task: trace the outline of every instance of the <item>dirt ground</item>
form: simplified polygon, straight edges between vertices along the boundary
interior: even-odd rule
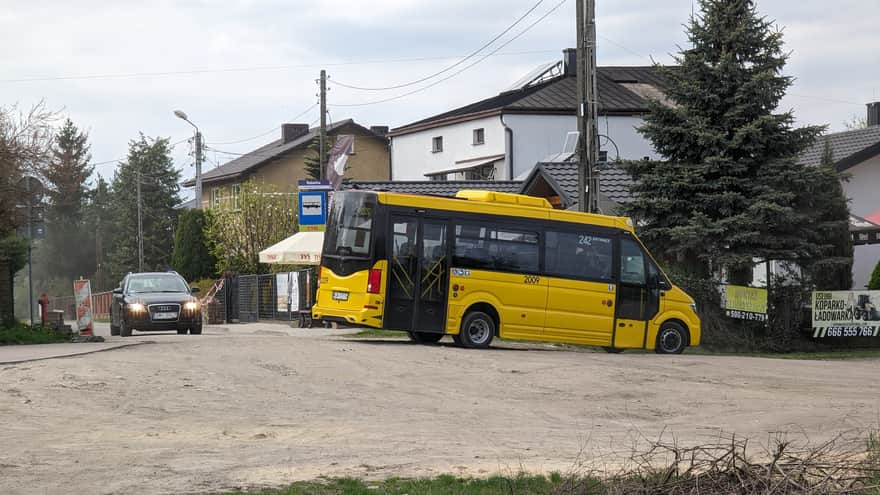
[[[239,487],[274,485],[321,476],[425,476],[445,472],[477,476],[499,472],[568,470],[581,459],[613,463],[641,439],[674,438],[683,445],[712,440],[723,431],[763,441],[779,430],[819,441],[844,430],[876,426],[880,415],[879,361],[800,361],[718,356],[584,353],[541,346],[506,346],[481,352],[446,346],[420,346],[400,341],[346,340],[322,330],[290,330],[283,326],[243,326],[211,329],[202,337],[168,335],[134,337],[152,343],[82,356],[0,366],[0,494],[107,493],[203,493]]]

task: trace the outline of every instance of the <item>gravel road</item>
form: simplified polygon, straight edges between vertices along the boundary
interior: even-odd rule
[[[292,330],[282,325],[243,325],[210,329],[203,336],[153,335],[134,337],[152,343],[89,355],[0,366],[0,494],[109,493],[130,494],[203,493],[238,487],[273,485],[320,476],[425,476],[445,472],[479,476],[494,472],[567,470],[578,461],[605,454],[607,463],[642,439],[661,435],[687,444],[716,439],[722,430],[764,442],[772,432],[783,431],[821,441],[840,431],[875,426],[880,416],[880,364],[876,361],[804,361],[715,356],[587,353],[542,346],[509,345],[480,352],[445,346],[420,346],[401,341],[348,340],[325,330]]]

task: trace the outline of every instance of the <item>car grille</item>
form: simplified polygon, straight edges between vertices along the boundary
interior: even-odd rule
[[[180,304],[171,304],[165,303],[163,304],[157,304],[149,305],[148,307],[151,319],[152,320],[163,322],[178,321],[180,317],[180,310],[181,308]],[[155,316],[158,313],[175,313],[175,318],[171,319],[156,319]]]

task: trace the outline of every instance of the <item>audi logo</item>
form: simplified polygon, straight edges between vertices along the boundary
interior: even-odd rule
[[[157,311],[164,312],[170,311],[174,311],[177,309],[173,306],[157,306],[155,310]]]

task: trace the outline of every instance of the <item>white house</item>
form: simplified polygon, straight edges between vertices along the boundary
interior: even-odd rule
[[[829,134],[818,139],[815,145],[800,157],[800,162],[812,165],[820,165],[826,141],[830,145],[834,161],[838,171],[847,175],[842,182],[844,192],[849,200],[850,213],[876,223],[880,223],[880,199],[877,194],[880,189],[880,102],[868,103],[867,128]],[[861,240],[854,237],[853,289],[864,289],[870,279],[871,273],[880,259],[880,246],[875,238]]]
[[[576,109],[577,99],[575,49],[564,50],[564,60],[546,65],[522,79],[511,89],[489,98],[394,129],[390,132],[392,172],[392,180],[508,180],[524,176],[532,170],[536,163],[562,151],[568,134],[577,131]],[[649,98],[662,99],[663,78],[655,67],[599,67],[597,72],[600,154],[610,160],[625,159],[658,158],[651,145],[636,129],[642,122]]]

